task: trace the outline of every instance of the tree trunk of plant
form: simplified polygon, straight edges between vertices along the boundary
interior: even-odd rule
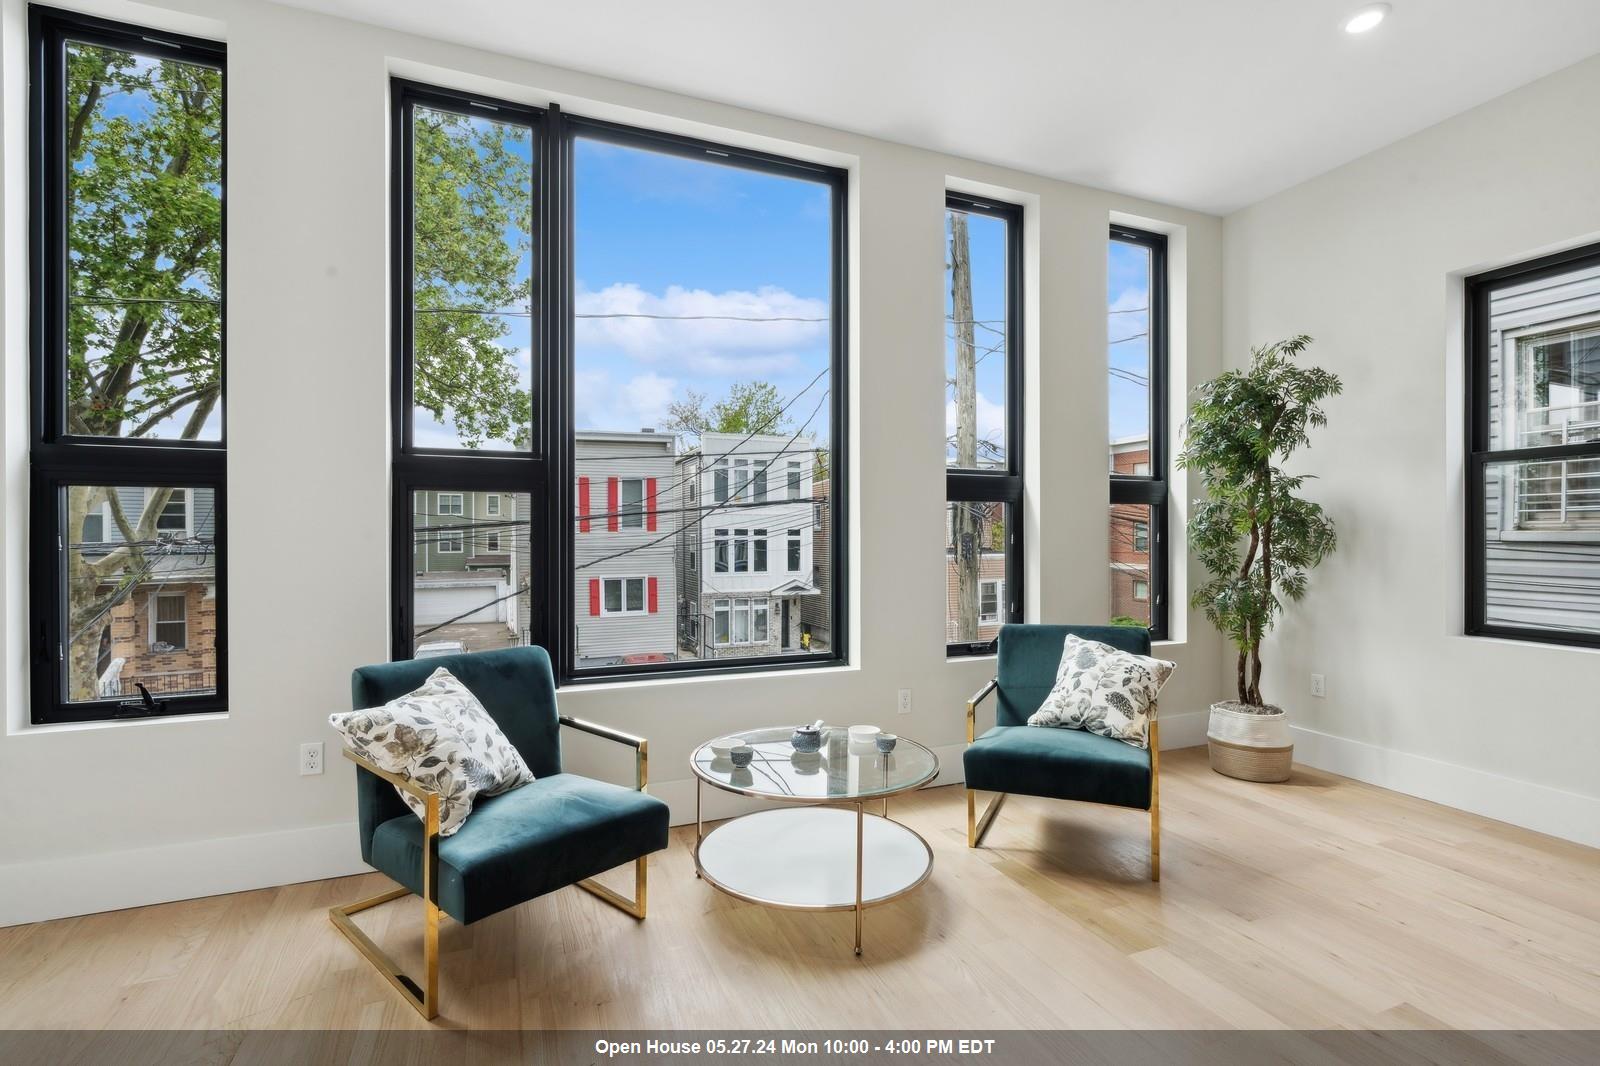
[[[969,237],[965,213],[951,212],[952,307],[955,329],[956,378],[956,465],[968,469],[977,467],[976,386],[976,353]],[[982,551],[982,522],[987,509],[968,504],[956,504],[951,518],[958,582],[957,608],[958,640],[971,643],[978,639],[978,591]]]

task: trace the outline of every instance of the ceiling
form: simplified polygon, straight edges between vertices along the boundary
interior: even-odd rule
[[[757,0],[289,0],[300,6],[481,48],[1216,213],[1237,209],[1600,51],[1600,3],[1595,0],[1394,0],[1390,18],[1368,35],[1348,36],[1341,24],[1364,0],[845,0],[780,3]]]

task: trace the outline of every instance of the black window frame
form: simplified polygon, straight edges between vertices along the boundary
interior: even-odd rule
[[[394,452],[391,465],[391,657],[397,661],[412,658],[415,650],[414,493],[427,492],[526,494],[528,498],[529,628],[525,642],[541,646],[550,628],[550,599],[532,582],[532,571],[550,565],[547,496],[554,415],[550,400],[555,394],[548,376],[550,360],[539,358],[554,343],[551,333],[563,295],[556,287],[543,234],[559,220],[556,207],[544,193],[564,162],[551,151],[559,146],[548,130],[559,123],[559,107],[544,109],[484,95],[391,78],[391,335],[393,352],[391,418]],[[529,127],[533,146],[531,335],[533,347],[532,400],[533,431],[526,451],[418,447],[414,440],[413,291],[411,268],[414,232],[411,205],[413,114],[417,106]]]
[[[1490,466],[1498,463],[1600,457],[1600,444],[1593,442],[1535,447],[1490,449],[1492,423],[1490,353],[1492,295],[1496,289],[1537,281],[1588,267],[1600,266],[1600,244],[1590,244],[1474,275],[1465,279],[1465,504],[1465,608],[1464,631],[1467,636],[1499,638],[1542,644],[1579,647],[1600,647],[1600,631],[1589,633],[1500,624],[1487,622],[1487,526],[1485,477]]]
[[[1170,486],[1168,478],[1170,443],[1168,439],[1170,319],[1168,283],[1168,242],[1165,235],[1113,223],[1109,230],[1109,240],[1143,247],[1150,253],[1149,315],[1150,395],[1149,434],[1150,458],[1148,475],[1110,474],[1109,505],[1149,505],[1150,571],[1149,576],[1150,640],[1168,640],[1170,607],[1168,594]]]
[[[226,712],[228,708],[228,642],[226,456],[227,426],[227,48],[221,42],[40,6],[29,7],[28,163],[30,508],[29,663],[31,724],[51,725]],[[66,48],[69,41],[103,46],[147,56],[215,67],[222,76],[219,313],[220,432],[217,441],[86,437],[66,432],[66,374],[68,279],[67,161],[65,156]],[[215,614],[215,687],[210,694],[162,696],[146,706],[122,697],[69,703],[65,691],[66,553],[64,488],[74,486],[209,489],[213,491]]]
[[[950,503],[1003,503],[1006,507],[1005,533],[1006,543],[1005,587],[1006,601],[1000,615],[1000,625],[1022,622],[1024,615],[1024,543],[1022,526],[1024,500],[1023,461],[1024,339],[1023,206],[996,199],[946,191],[945,212],[957,211],[1000,219],[1007,223],[1006,378],[1006,470],[966,469],[946,465],[946,515]],[[994,654],[997,639],[946,643],[946,658],[954,658]]]
[[[525,641],[548,650],[558,685],[579,684],[664,676],[717,675],[761,670],[833,667],[849,663],[847,510],[848,432],[848,173],[844,169],[693,138],[567,114],[555,103],[539,107],[393,77],[391,84],[392,381],[391,396],[394,443],[391,533],[393,626],[390,652],[397,661],[413,654],[414,583],[412,569],[411,492],[430,489],[526,492],[530,501],[530,575],[530,628]],[[824,184],[831,196],[829,419],[831,645],[828,654],[794,654],[576,668],[576,560],[574,362],[574,152],[579,137]],[[527,452],[418,448],[412,439],[411,110],[416,104],[531,126],[534,146],[533,315],[533,439]]]

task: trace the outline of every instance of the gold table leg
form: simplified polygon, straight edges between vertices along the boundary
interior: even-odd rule
[[[856,802],[857,819],[856,834],[856,888],[855,911],[855,942],[854,951],[857,956],[862,955],[862,938],[864,909],[863,900],[864,802]]]

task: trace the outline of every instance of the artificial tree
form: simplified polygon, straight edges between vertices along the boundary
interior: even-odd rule
[[[1309,336],[1299,335],[1252,350],[1249,368],[1226,372],[1200,387],[1187,424],[1185,444],[1177,465],[1200,472],[1207,496],[1197,502],[1188,527],[1192,549],[1210,576],[1192,595],[1192,601],[1238,648],[1237,683],[1239,702],[1247,708],[1262,708],[1260,644],[1282,610],[1281,595],[1297,602],[1305,593],[1308,572],[1335,549],[1335,526],[1319,505],[1296,496],[1309,475],[1285,473],[1280,464],[1299,448],[1309,446],[1308,430],[1327,423],[1320,402],[1342,391],[1340,379],[1328,370],[1298,365],[1294,360],[1312,343]]]

